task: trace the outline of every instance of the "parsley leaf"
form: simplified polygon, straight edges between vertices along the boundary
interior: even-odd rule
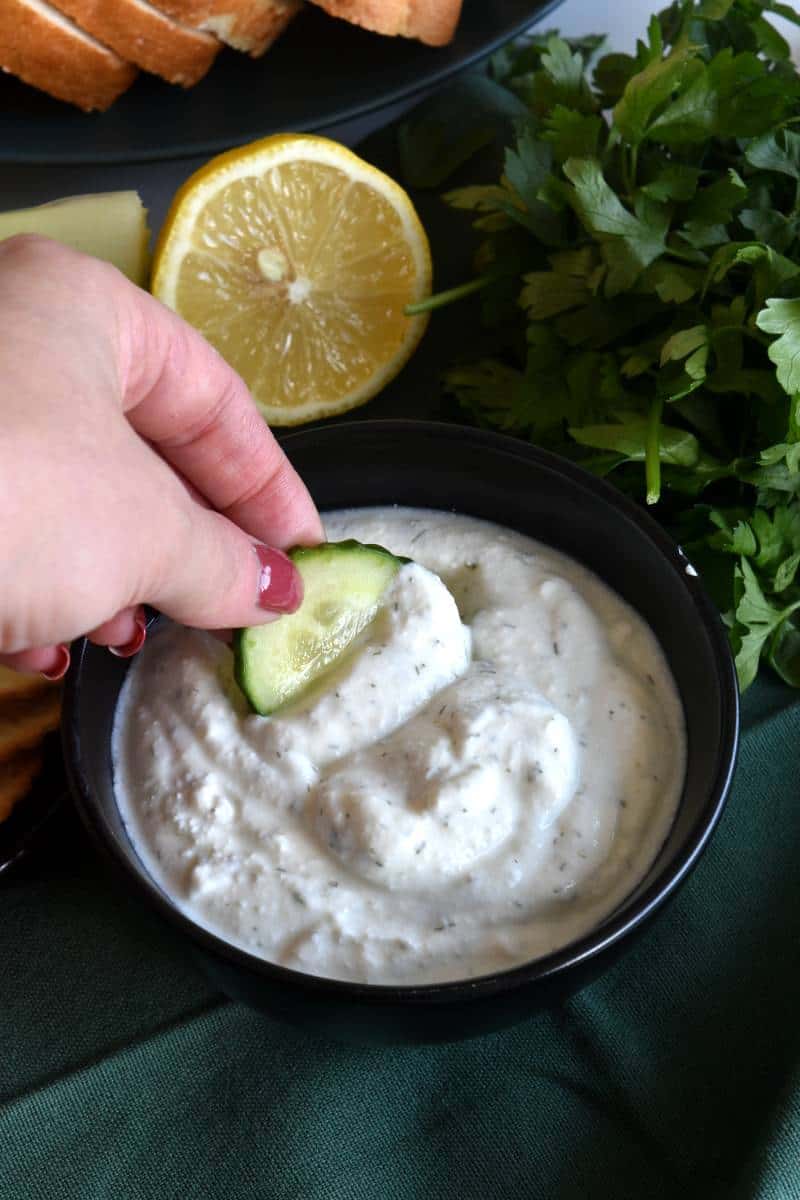
[[[766,133],[750,142],[745,150],[745,158],[749,164],[762,170],[778,172],[800,180],[800,135],[782,128],[776,133]]]
[[[490,123],[504,143],[503,165],[444,195],[451,208],[469,213],[478,242],[474,256],[476,278],[428,302],[432,308],[478,289],[487,333],[445,372],[445,387],[470,420],[548,446],[652,505],[671,527],[691,531],[694,557],[707,564],[712,591],[725,613],[741,686],[747,687],[765,661],[788,683],[800,688],[800,75],[770,14],[800,22],[800,13],[778,0],[675,0],[650,20],[634,54],[606,54],[591,68],[603,39],[534,34],[494,55],[479,103],[446,108],[437,97],[408,123],[420,136],[400,143],[419,185],[471,160],[472,147],[483,145]]]
[[[655,200],[663,202],[691,200],[696,191],[701,172],[699,168],[675,162],[661,164],[651,179],[642,185],[641,191]]]
[[[602,119],[595,114],[587,115],[557,104],[545,120],[545,128],[542,134],[542,140],[551,144],[555,161],[561,163],[572,157],[593,156],[597,151],[600,134],[603,127]]]
[[[580,444],[598,449],[615,450],[628,461],[645,461],[648,424],[647,418],[636,414],[619,413],[621,420],[606,424],[569,428],[570,435]],[[661,461],[683,467],[693,467],[699,458],[699,445],[696,437],[687,431],[668,426],[661,423],[658,448]]]
[[[669,146],[678,146],[704,141],[712,137],[753,137],[767,132],[785,116],[792,98],[790,89],[784,87],[783,81],[768,73],[762,60],[752,53],[735,54],[729,47],[714,57],[708,66],[694,58],[690,84],[649,127],[647,136]]]
[[[643,220],[626,209],[604,178],[599,161],[593,158],[569,159],[563,166],[563,172],[573,187],[567,192],[571,204],[586,229],[595,234],[602,247],[602,253],[608,269],[605,291],[608,296],[613,296],[631,287],[644,269],[664,251],[667,220],[663,212],[652,208],[648,220]]]
[[[592,110],[595,104],[584,76],[584,60],[580,53],[573,51],[565,41],[557,37],[551,37],[547,43],[547,51],[542,55],[541,62],[543,69],[553,84],[558,102],[583,111]]]
[[[800,300],[767,299],[766,306],[756,317],[756,325],[764,332],[779,335],[776,341],[769,346],[768,355],[771,361],[776,365],[778,381],[787,393],[792,394],[800,391]]]
[[[768,641],[781,626],[800,606],[800,599],[782,608],[773,603],[765,596],[754,570],[746,558],[742,557],[734,573],[735,581],[741,585],[741,595],[735,610],[739,644],[736,656],[736,665],[740,688],[745,690],[756,676],[761,655]]]
[[[691,70],[692,50],[687,39],[683,38],[665,59],[660,56],[660,32],[658,22],[654,17],[650,27],[651,48],[653,52],[646,67],[628,80],[621,98],[614,109],[615,126],[624,140],[632,145],[638,145],[646,135],[653,114],[678,88]]]

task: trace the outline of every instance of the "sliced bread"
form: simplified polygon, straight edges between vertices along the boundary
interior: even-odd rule
[[[130,86],[137,74],[135,67],[65,17],[45,0],[0,0],[0,68],[56,98],[73,104],[84,110],[105,110]]]
[[[37,749],[20,755],[0,767],[0,822],[4,821],[18,802],[27,794],[42,765],[42,753]]]
[[[56,7],[87,31],[137,66],[172,83],[188,87],[198,82],[209,70],[220,48],[220,43],[209,34],[175,21],[145,0],[54,0]]]
[[[457,28],[463,0],[312,0],[330,15],[383,35],[400,36],[417,39],[431,46],[445,45],[451,41]]]
[[[45,734],[58,727],[60,716],[61,697],[59,690],[53,690],[24,703],[4,705],[0,714],[0,765],[4,764],[21,752],[29,750],[38,744]]]
[[[157,6],[173,18],[213,34],[231,47],[258,57],[266,51],[283,31],[302,6],[302,0],[154,0]]]
[[[52,684],[47,681],[41,674],[22,673],[0,665],[0,706],[10,702],[25,699],[54,688]]]

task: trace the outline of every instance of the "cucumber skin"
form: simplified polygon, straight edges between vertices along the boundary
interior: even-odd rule
[[[326,552],[338,553],[339,551],[350,552],[367,551],[371,553],[376,553],[405,565],[413,561],[407,557],[396,555],[381,545],[370,543],[363,543],[355,539],[348,539],[338,542],[325,542],[313,547],[297,546],[286,552],[288,556],[293,562],[298,563],[310,555],[314,556]]]
[[[233,654],[233,676],[236,683],[246,700],[252,712],[260,715],[254,705],[249,693],[249,689],[246,677],[244,648],[243,647],[243,640],[247,632],[247,627],[234,630],[232,638],[231,647]]]
[[[347,539],[339,542],[325,542],[313,547],[299,546],[286,551],[288,557],[296,564],[302,563],[303,559],[309,556],[315,557],[321,553],[330,551],[335,554],[341,551],[348,553],[354,552],[367,551],[373,554],[377,553],[401,564],[406,565],[412,562],[411,558],[394,554],[381,545],[370,543],[362,543],[355,539]],[[256,707],[250,694],[245,661],[244,640],[250,628],[259,628],[258,626],[241,628],[233,631],[232,642],[232,649],[234,657],[233,670],[234,679],[254,714],[263,717],[269,716],[280,709],[274,709],[269,713],[265,713]]]

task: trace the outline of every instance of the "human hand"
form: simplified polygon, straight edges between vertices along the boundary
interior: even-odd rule
[[[0,243],[0,513],[0,661],[18,668],[62,675],[69,662],[67,643],[83,634],[124,654],[134,653],[144,641],[144,602],[185,624],[216,629],[256,624],[297,608],[303,593],[298,573],[279,548],[319,542],[323,535],[319,516],[306,490],[261,418],[243,382],[199,334],[111,267],[42,238],[23,236]]]

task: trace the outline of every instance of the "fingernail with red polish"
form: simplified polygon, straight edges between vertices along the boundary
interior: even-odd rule
[[[129,642],[121,646],[110,646],[109,649],[111,653],[120,658],[129,658],[136,654],[143,646],[146,636],[146,621],[144,610],[139,608],[134,615],[136,630],[134,635]]]
[[[54,654],[54,660],[53,665],[49,670],[40,672],[48,681],[59,681],[66,673],[70,664],[70,652],[68,647],[64,644],[59,644],[53,648]]]
[[[260,566],[258,593],[258,604],[260,608],[273,612],[292,613],[299,609],[303,596],[302,580],[296,568],[289,558],[282,552],[266,546],[259,545],[255,547]]]

